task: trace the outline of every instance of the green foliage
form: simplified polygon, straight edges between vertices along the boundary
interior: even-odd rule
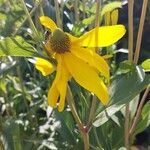
[[[150,71],[150,59],[146,59],[144,62],[143,61],[141,65],[145,71]]]
[[[124,75],[120,75],[115,77],[111,85],[110,90],[110,103],[107,108],[98,114],[94,123],[94,126],[98,127],[99,126],[103,124],[107,121],[117,112],[122,108],[124,107],[126,103],[134,99],[138,94],[140,92],[146,87],[150,84],[150,77],[149,75],[145,75],[143,71],[140,67],[137,66],[135,69]]]
[[[43,15],[43,13],[56,21],[56,11],[54,1],[46,1],[46,4],[39,0],[40,1],[25,0],[32,19],[35,26],[38,31],[38,37],[32,29],[20,1],[16,0],[0,0],[0,150],[49,150],[47,149],[54,150],[60,149],[71,150],[83,150],[83,140],[77,125],[71,113],[70,107],[68,107],[67,102],[65,110],[61,113],[54,109],[48,107],[47,98],[48,91],[54,79],[55,74],[54,72],[51,76],[43,77],[25,57],[44,57],[43,46],[44,40],[40,38],[44,36],[44,30],[39,23],[39,16]],[[90,141],[90,150],[96,150],[100,149],[109,150],[124,149],[124,132],[125,110],[125,105],[130,101],[130,120],[133,119],[137,111],[141,93],[150,83],[150,75],[146,72],[150,70],[149,59],[145,58],[143,63],[141,64],[142,68],[126,60],[125,54],[118,50],[116,45],[105,48],[99,50],[100,53],[104,51],[104,54],[111,54],[113,57],[108,60],[109,64],[113,64],[115,68],[111,68],[111,81],[109,86],[110,100],[109,104],[105,107],[100,104],[98,99],[96,103],[96,113],[93,117],[93,123],[90,129],[89,135]],[[72,1],[66,1],[60,4],[60,11],[64,30],[71,33],[76,36],[80,36],[94,25],[96,4],[89,0],[84,5],[80,0],[78,11],[80,21],[76,23],[75,6]],[[80,118],[85,126],[87,123],[92,102],[93,94],[81,87],[72,79],[69,83],[75,102],[75,105]],[[132,136],[133,140],[137,134],[145,130],[150,125],[150,104],[148,101],[143,107],[142,112],[135,130]],[[105,1],[102,5],[102,10],[100,15],[101,25],[103,25],[103,18],[106,13],[122,7],[122,3],[119,1]],[[125,37],[125,42],[120,42],[124,48],[127,40]],[[73,26],[71,30],[68,25],[69,23]],[[118,52],[121,53],[120,59],[118,59]],[[124,60],[120,62],[118,60]]]
[[[39,57],[39,55],[36,51],[33,46],[28,43],[21,37],[18,37],[18,36],[14,38],[12,37],[8,37],[2,40],[0,40],[0,56],[13,56],[28,57]]]
[[[103,6],[101,12],[100,11],[101,21],[103,19],[104,15],[108,12],[110,12],[114,10],[122,7],[122,3],[117,1],[116,1],[109,3]],[[92,10],[91,13],[92,15],[89,17],[84,19],[82,22],[84,25],[90,25],[95,19],[95,9],[93,10],[92,8],[93,12]]]
[[[144,106],[144,108],[142,110],[141,116],[136,127],[134,134],[137,134],[143,131],[148,127],[149,127],[150,123],[150,102],[147,102]]]
[[[109,3],[104,6],[101,12],[101,16],[102,16],[108,12],[110,12],[114,10],[122,7],[122,3],[118,1],[114,1],[114,2]]]

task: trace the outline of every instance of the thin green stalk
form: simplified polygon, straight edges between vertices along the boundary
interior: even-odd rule
[[[96,105],[97,101],[96,96],[93,96],[91,107],[89,116],[87,126],[89,130],[91,126],[94,119],[96,109]]]
[[[26,96],[26,94],[24,86],[22,77],[21,72],[20,66],[17,66],[17,72],[20,82],[19,81],[22,92],[22,94],[25,106],[27,110],[28,113],[29,111],[29,107],[27,103]],[[18,62],[20,62],[20,61],[21,60],[17,59]],[[19,63],[19,64],[20,64],[21,63]]]
[[[87,131],[86,133],[86,129],[82,123],[78,115],[76,110],[74,101],[72,93],[69,86],[68,87],[67,91],[67,95],[66,98],[67,96],[67,101],[71,109],[72,114],[78,126],[80,132],[83,139],[84,145],[84,150],[89,150],[89,136]]]
[[[76,110],[74,101],[72,93],[70,88],[68,85],[67,93],[66,98],[67,96],[67,101],[71,109],[72,114],[80,130],[82,130],[83,126],[83,125],[78,115]]]
[[[75,20],[78,25],[79,22],[79,4],[78,6],[79,2],[78,0],[74,0],[74,4],[75,16]]]
[[[62,24],[60,14],[60,10],[58,0],[54,0],[56,12],[56,20],[58,27],[62,29]]]
[[[85,11],[86,7],[86,0],[82,0],[83,13],[83,19],[87,18],[86,17],[86,9]]]
[[[133,60],[133,12],[134,4],[134,0],[129,0],[128,3],[128,30],[129,28],[128,35],[129,35],[128,42],[128,52],[129,50],[128,56],[128,60],[132,62]],[[129,113],[130,115],[129,109],[130,103],[127,103],[125,107],[125,118],[124,133],[124,140],[126,141],[124,141],[126,149],[128,150],[129,148],[129,144],[130,146],[129,141]]]
[[[20,1],[22,4],[24,10],[28,18],[29,23],[31,28],[32,29],[34,34],[38,37],[38,33],[36,28],[33,22],[29,12],[27,8],[24,0],[20,0]]]
[[[134,0],[129,0],[128,3],[128,37],[129,35],[128,42],[128,52],[129,50],[128,56],[128,60],[132,61],[133,59],[133,12],[134,4]]]
[[[100,19],[100,12],[99,14],[101,7],[101,0],[95,0],[96,4],[96,8],[95,21],[95,27],[99,27]]]
[[[125,111],[125,125],[124,127],[125,131],[124,129],[125,141],[125,146],[127,150],[129,150],[129,104],[130,103],[126,104]]]
[[[138,108],[137,111],[136,115],[133,121],[133,123],[129,132],[130,137],[134,131],[138,121],[141,114],[142,109],[147,96],[150,90],[150,89],[148,86],[147,89],[145,91],[143,96],[141,100]]]
[[[62,23],[62,29],[63,27],[63,12],[65,4],[65,2],[63,1],[61,1],[60,6],[61,17]]]
[[[96,141],[98,145],[98,147],[102,149],[102,147],[99,141],[99,140],[95,126],[93,129],[95,138],[96,138]]]
[[[20,29],[25,23],[28,19],[28,16],[27,16],[20,25],[17,29],[13,34],[14,37],[18,32]],[[34,7],[29,14],[30,14],[31,17],[40,5],[41,7],[41,4],[42,0],[37,4],[39,5],[34,6]]]
[[[88,121],[87,126],[90,130],[90,126],[91,127],[95,114],[96,109],[96,105],[97,99],[96,101],[96,96],[93,96],[92,103],[91,107]],[[101,0],[96,0],[97,7],[96,8],[95,23],[95,27],[99,27],[100,17],[100,13],[99,15],[101,4]],[[98,39],[98,34],[99,36],[98,31],[97,29],[95,33],[95,40],[96,38],[95,43],[97,46]],[[98,48],[99,47],[96,47],[95,50],[95,52]]]
[[[81,132],[83,138],[84,144],[84,150],[90,150],[89,136],[88,132]]]
[[[142,13],[141,14],[139,27],[137,39],[136,44],[136,46],[134,58],[134,63],[137,64],[138,62],[140,52],[141,46],[142,37],[144,24],[145,19],[146,15],[147,6],[148,4],[148,0],[143,0]]]

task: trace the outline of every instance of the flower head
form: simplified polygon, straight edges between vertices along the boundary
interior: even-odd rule
[[[111,45],[117,41],[125,34],[125,30],[124,26],[120,25],[111,26],[103,27],[96,28],[86,33],[82,36],[78,38],[73,36],[68,33],[64,32],[60,29],[57,26],[51,19],[43,15],[40,19],[41,24],[50,29],[52,33],[45,44],[47,51],[54,56],[57,61],[56,75],[51,87],[48,92],[48,102],[50,106],[54,107],[58,106],[58,110],[61,111],[64,109],[65,104],[65,100],[67,89],[67,82],[73,77],[77,83],[89,91],[95,94],[105,106],[109,100],[109,96],[108,91],[106,86],[102,80],[99,76],[99,72],[109,81],[109,67],[104,58],[95,53],[91,48],[96,47],[101,47]],[[36,64],[36,68],[41,71],[44,76],[48,75],[55,70],[52,64],[44,59],[38,58]],[[94,35],[98,32],[98,38]]]

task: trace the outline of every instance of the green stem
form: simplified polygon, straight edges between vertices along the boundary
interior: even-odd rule
[[[144,24],[145,19],[146,15],[147,6],[148,2],[148,0],[143,0],[142,12],[141,15],[139,27],[137,39],[136,44],[136,46],[134,58],[134,63],[137,64],[138,62],[140,52],[141,46],[142,37]]]
[[[20,82],[19,81],[22,92],[22,94],[24,102],[26,108],[28,113],[29,113],[29,107],[27,103],[26,96],[26,94],[24,86],[22,77],[21,73],[21,69],[20,66],[17,66],[17,72]],[[20,65],[20,59],[18,58],[17,60]]]
[[[129,35],[128,42],[128,52],[129,50],[128,56],[128,60],[132,61],[133,59],[133,12],[134,4],[134,0],[129,0],[128,3],[128,37]]]
[[[134,4],[134,0],[129,0],[128,3],[128,29],[129,27],[128,36],[129,34],[128,43],[128,52],[129,50],[128,57],[128,61],[129,59],[132,63],[133,59],[133,12]],[[124,133],[124,141],[126,149],[129,150],[129,144],[130,146],[129,141],[129,113],[130,115],[129,109],[130,103],[127,103],[125,107],[125,118]]]
[[[96,109],[96,98],[97,97],[93,96],[91,108],[89,117],[87,125],[87,126],[89,129],[93,121]],[[100,18],[99,14],[101,3],[101,1],[100,0],[96,0],[97,5],[96,9],[95,22],[95,27],[99,27]],[[98,39],[98,32],[95,33],[95,40],[96,38],[95,43],[97,46]],[[98,48],[99,47],[96,47],[95,50],[95,52]],[[98,31],[97,29],[96,31]]]
[[[97,143],[99,148],[102,149],[102,147],[99,141],[99,140],[95,126],[93,129],[96,140]]]
[[[87,18],[86,17],[86,9],[85,11],[86,5],[86,0],[82,0],[83,13],[83,19]]]
[[[58,0],[54,0],[56,12],[56,20],[58,27],[62,29],[62,24],[60,16],[60,10],[58,2]]]
[[[29,12],[24,1],[25,0],[20,0],[20,1],[22,4],[25,12],[28,18],[29,23],[31,28],[37,37],[38,37],[38,33],[36,28],[33,22]]]
[[[72,113],[73,116],[79,128],[80,129],[84,128],[83,127],[82,123],[77,113],[75,106],[73,96],[70,88],[68,85],[67,93],[66,98],[67,96],[67,101],[71,109]]]
[[[76,110],[74,101],[72,93],[69,86],[68,85],[67,93],[66,98],[67,96],[67,101],[71,109],[72,114],[78,126],[80,132],[83,139],[84,145],[84,150],[89,150],[89,136],[87,131],[86,133],[86,129],[82,123],[80,119]]]
[[[79,7],[78,9],[79,5],[78,6],[79,1],[77,0],[75,0],[74,3],[75,16],[75,20],[78,25],[79,21]]]
[[[83,136],[84,146],[84,150],[90,150],[89,136],[88,132],[81,132],[82,138]]]
[[[137,111],[136,115],[133,121],[133,123],[129,132],[130,137],[134,131],[138,121],[141,114],[142,109],[147,96],[150,90],[150,89],[148,86],[147,89],[145,91],[143,96],[141,100],[138,108]]]
[[[125,141],[123,142],[125,142],[125,146],[127,150],[129,150],[129,103],[127,103],[125,109],[125,126],[124,127],[125,131],[124,129],[125,134],[124,132],[125,137]]]
[[[92,103],[91,107],[88,121],[87,126],[90,130],[90,128],[94,119],[96,109],[96,105],[97,101],[96,96],[93,96]]]
[[[41,7],[42,0],[35,6],[34,7],[29,14],[31,17],[40,5]],[[18,32],[20,28],[24,25],[28,18],[28,16],[27,16],[20,25],[17,29],[13,34],[14,37]]]

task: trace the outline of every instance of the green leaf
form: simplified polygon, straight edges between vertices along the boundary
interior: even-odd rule
[[[61,128],[58,128],[56,129],[57,131],[60,135],[64,141],[66,141],[72,145],[74,145],[77,143],[75,142],[77,137],[75,137],[75,135],[74,131],[75,125],[74,121],[71,116],[67,111],[64,111],[60,113],[56,110],[54,114],[54,116],[58,122],[59,121],[61,124]]]
[[[122,3],[117,1],[113,2],[112,2],[106,5],[102,8],[101,15],[102,17],[105,13],[113,11],[114,9],[121,8],[122,7]]]
[[[127,60],[122,62],[119,64],[119,67],[116,74],[118,75],[122,74],[127,73],[135,69],[135,64],[131,63],[131,62]]]
[[[8,37],[4,39],[0,40],[0,56],[13,56],[28,57],[40,57],[40,56],[35,50],[33,46],[28,43],[21,37],[18,36],[14,38],[12,37]]]
[[[90,16],[89,18],[85,18],[82,22],[84,25],[88,25],[92,23],[94,21],[95,17],[95,15]]]
[[[141,65],[145,71],[150,71],[150,59],[146,59]]]
[[[112,2],[108,4],[105,5],[102,9],[101,14],[100,12],[101,18],[105,13],[113,11],[114,9],[121,8],[122,7],[122,3],[120,2],[115,1],[117,2]],[[84,25],[88,25],[92,23],[93,22],[95,18],[95,14],[94,14],[89,17],[84,19],[82,22]],[[95,9],[94,10],[95,12]]]
[[[110,87],[110,101],[109,106],[114,105],[112,104],[118,105],[125,104],[130,101],[138,94],[147,87],[150,83],[150,75],[145,75],[144,71],[143,70],[140,66],[136,66],[135,69],[128,73],[124,75],[117,76],[115,79],[112,83]]]
[[[144,89],[149,85],[150,81],[150,75],[145,75],[142,69],[138,66],[136,66],[136,69],[131,71],[132,72],[123,75],[117,76],[116,77],[112,83],[110,87],[110,102],[107,108],[101,112],[96,116],[96,119],[93,124],[97,127],[100,126],[109,120],[111,117],[113,115],[118,111],[128,102],[134,99],[136,95],[137,95]]]
[[[150,101],[148,102],[144,105],[144,106],[142,110],[141,117],[136,127],[134,134],[137,134],[145,130],[150,124]]]
[[[20,129],[18,124],[17,124],[15,119],[14,118],[10,118],[6,120],[3,124],[3,130],[2,135],[4,139],[5,143],[6,149],[10,150],[14,150],[18,149],[18,150],[22,149],[21,144]]]

